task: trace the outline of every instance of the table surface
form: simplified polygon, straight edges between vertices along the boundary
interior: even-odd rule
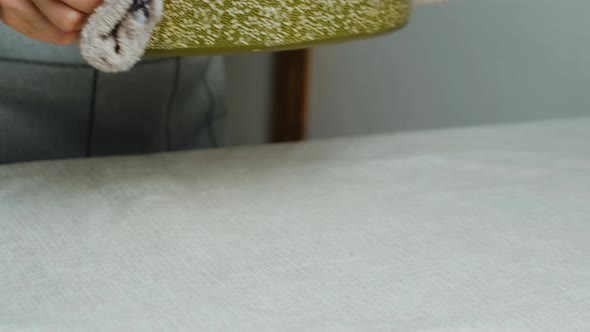
[[[15,330],[244,330],[299,331],[303,330],[506,331],[590,331],[590,117],[536,123],[360,137],[309,143],[131,157],[34,163],[0,166],[0,329]]]

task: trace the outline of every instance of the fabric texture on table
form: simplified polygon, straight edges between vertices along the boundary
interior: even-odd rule
[[[590,331],[590,117],[537,123],[350,138],[300,144],[144,156],[18,164],[0,168],[0,330],[103,331],[162,330],[219,331]]]

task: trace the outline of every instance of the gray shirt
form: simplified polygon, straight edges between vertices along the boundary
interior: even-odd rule
[[[75,46],[63,47],[50,45],[25,38],[0,23],[0,163],[62,158],[72,158],[119,154],[151,153],[213,146],[219,144],[224,114],[223,95],[224,86],[222,60],[218,58],[147,58],[130,72],[118,74],[101,73],[86,65]]]

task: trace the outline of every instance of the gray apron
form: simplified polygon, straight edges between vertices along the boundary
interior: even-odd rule
[[[70,158],[124,154],[137,154],[210,147],[220,144],[224,119],[223,92],[224,88],[222,59],[218,58],[148,58],[130,72],[119,74],[107,74],[98,72],[84,63],[76,47],[53,46],[25,38],[0,23],[0,163],[7,163],[47,159]]]

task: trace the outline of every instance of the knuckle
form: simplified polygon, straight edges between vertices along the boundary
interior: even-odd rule
[[[73,32],[78,30],[81,28],[85,18],[83,14],[79,12],[73,10],[65,12],[58,24],[58,28],[63,31],[68,32]]]

